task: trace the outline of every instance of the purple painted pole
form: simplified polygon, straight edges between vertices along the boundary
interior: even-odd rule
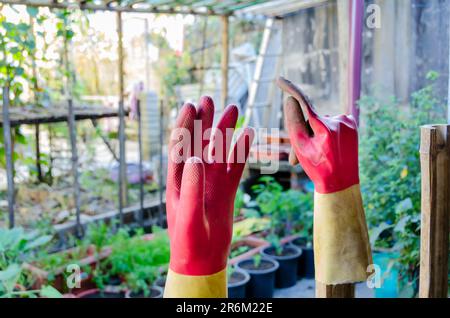
[[[349,104],[347,113],[353,115],[357,123],[359,124],[359,110],[356,104],[360,97],[361,91],[361,79],[362,57],[362,33],[363,27],[364,5],[364,0],[350,0],[350,27],[349,56],[348,79],[349,83],[348,88]]]

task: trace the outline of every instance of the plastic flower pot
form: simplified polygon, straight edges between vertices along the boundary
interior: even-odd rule
[[[99,289],[91,289],[80,293],[76,296],[79,298],[124,298],[125,294],[122,292],[111,292],[103,291]]]
[[[314,252],[313,247],[309,246],[310,247],[306,246],[306,239],[301,237],[291,240],[291,244],[297,247],[302,249],[302,254],[300,257],[298,264],[298,278],[304,278],[312,279],[315,277]]]
[[[236,267],[245,271],[250,275],[250,280],[247,285],[246,292],[246,296],[252,298],[272,298],[273,296],[275,285],[275,271],[279,268],[279,264],[276,260],[272,259],[267,259],[263,258],[260,263],[258,267],[256,267],[253,259],[249,259],[240,261],[236,264]]]
[[[163,289],[165,288],[166,280],[166,276],[162,276],[155,280],[155,286],[157,286]]]
[[[301,249],[293,245],[283,245],[280,256],[277,253],[275,247],[272,246],[266,247],[260,252],[264,257],[271,258],[275,259],[279,263],[279,267],[276,272],[276,276],[275,285],[278,288],[285,288],[290,287],[295,285],[297,281],[297,277],[298,261],[302,253]]]
[[[152,286],[151,288],[150,286],[149,294],[147,295],[145,295],[142,291],[138,292],[134,292],[130,290],[128,290],[125,294],[125,298],[162,298],[163,296],[163,292],[164,292],[163,288],[162,288],[158,286]]]
[[[375,298],[397,298],[399,294],[399,276],[398,269],[396,263],[398,260],[399,254],[398,252],[384,251],[373,251],[373,260],[374,264],[380,267],[381,286],[379,288],[375,288]]]
[[[246,287],[248,283],[250,280],[250,275],[245,271],[238,269],[234,269],[228,280],[228,298],[245,298],[246,296]]]

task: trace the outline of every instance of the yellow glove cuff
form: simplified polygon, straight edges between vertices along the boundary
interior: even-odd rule
[[[322,194],[316,192],[314,196],[314,244],[316,280],[322,283],[332,285],[357,282],[366,280],[370,273],[366,272],[369,264],[372,264],[372,258],[360,189],[359,185],[355,185],[346,189],[334,193]]]
[[[166,281],[166,284],[164,294],[164,298],[227,298],[227,278],[226,267],[225,269],[215,274],[202,276],[189,276],[176,273],[169,269]]]

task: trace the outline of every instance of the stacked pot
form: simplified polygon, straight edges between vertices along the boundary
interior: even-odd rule
[[[281,252],[268,244],[259,250],[260,260],[256,261],[254,256],[246,259],[241,259],[235,263],[235,269],[229,280],[228,291],[230,298],[240,298],[249,297],[268,298],[273,297],[275,288],[286,288],[294,286],[299,278],[314,278],[314,256],[312,247],[307,247],[304,239],[297,237],[292,237],[283,241],[285,244],[281,247]]]

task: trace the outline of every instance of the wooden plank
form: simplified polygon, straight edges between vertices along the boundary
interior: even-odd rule
[[[354,298],[355,294],[355,289],[354,284],[347,284],[331,285],[327,285],[316,281],[316,298]]]
[[[3,105],[2,110],[4,121],[3,133],[6,162],[7,180],[7,197],[8,205],[9,225],[10,229],[14,227],[14,206],[15,202],[14,179],[14,170],[13,153],[11,133],[11,127],[9,121],[9,86],[5,86],[3,89]]]
[[[229,16],[221,16],[222,34],[222,46],[221,69],[222,79],[221,83],[222,87],[221,88],[221,106],[224,110],[227,104],[228,94],[228,79],[229,57]]]
[[[233,14],[225,10],[218,11],[206,10],[203,6],[198,9],[165,8],[161,8],[157,6],[139,7],[132,7],[131,5],[123,6],[108,6],[105,4],[100,4],[91,2],[87,3],[79,6],[81,10],[98,11],[126,12],[135,13],[150,13],[173,14],[179,14],[209,16],[214,16],[223,15],[224,13]],[[61,2],[46,0],[35,0],[31,1],[23,0],[2,0],[2,3],[8,4],[25,5],[33,7],[45,7],[57,9],[74,9],[75,4],[71,2]]]
[[[422,187],[421,216],[421,233],[420,266],[419,297],[424,298],[447,298],[448,292],[448,265],[450,201],[450,158],[450,125],[421,126],[421,143],[420,148]]]
[[[11,128],[12,127],[28,124],[39,124],[63,122],[67,122],[67,113],[68,111],[67,106],[61,107],[54,106],[47,108],[35,108],[31,110],[30,107],[16,107],[10,108],[9,116]],[[118,117],[119,114],[117,110],[106,107],[100,107],[96,106],[90,107],[74,106],[75,121],[91,119],[97,119],[113,117]],[[0,128],[3,124],[3,116],[0,116]]]

